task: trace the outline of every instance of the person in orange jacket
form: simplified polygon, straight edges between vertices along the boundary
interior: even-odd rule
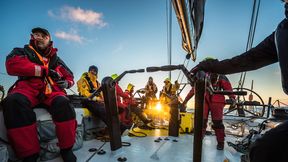
[[[223,150],[224,148],[225,134],[225,128],[223,122],[223,111],[225,104],[225,97],[224,95],[216,94],[211,94],[207,91],[206,90],[205,97],[204,109],[203,114],[204,122],[202,131],[202,135],[204,136],[207,126],[209,112],[211,112],[212,124],[213,122],[212,128],[215,132],[216,137],[217,141],[217,149],[219,150]],[[221,75],[214,73],[210,73],[210,78],[213,89],[219,91],[219,90],[223,90],[232,91],[232,87],[231,84],[228,79],[225,75]],[[187,95],[182,103],[183,107],[186,107],[187,102],[194,96],[195,92],[194,86]],[[235,101],[235,96],[230,94],[229,98],[234,101]]]
[[[22,48],[14,48],[10,54],[6,57],[6,69],[8,74],[14,76],[18,76],[18,80],[16,82],[9,90],[8,95],[3,102],[3,112],[5,125],[7,129],[7,133],[9,141],[15,152],[18,158],[23,159],[23,162],[36,162],[39,156],[40,148],[36,123],[36,116],[32,108],[42,103],[48,107],[48,111],[51,115],[56,127],[56,133],[58,140],[58,145],[61,150],[60,152],[64,162],[76,162],[76,156],[72,153],[72,148],[75,142],[76,128],[75,112],[74,109],[69,102],[64,89],[70,88],[74,83],[73,78],[73,74],[63,61],[57,56],[57,49],[53,47],[53,44],[50,33],[44,28],[37,27],[37,28],[32,29],[30,43]]]

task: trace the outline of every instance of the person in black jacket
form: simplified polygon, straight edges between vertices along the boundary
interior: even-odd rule
[[[259,69],[260,68],[274,63],[279,62],[281,73],[283,91],[288,95],[288,0],[282,0],[285,4],[285,14],[286,18],[280,22],[278,26],[274,32],[267,37],[260,43],[254,48],[244,53],[234,57],[230,59],[226,59],[221,61],[215,60],[202,61],[194,68],[189,72],[194,73],[197,71],[202,70],[208,72],[223,74],[229,74]],[[288,162],[288,120],[280,125],[273,129],[267,132],[253,144],[249,152],[250,162]]]

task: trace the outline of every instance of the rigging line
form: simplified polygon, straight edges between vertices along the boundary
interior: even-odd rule
[[[180,70],[178,74],[177,80],[180,78],[181,70]],[[184,65],[187,59],[185,57],[183,64]]]
[[[172,49],[171,45],[172,37],[172,4],[171,0],[167,0],[166,6],[166,10],[167,24],[167,48],[168,64],[171,65],[172,63],[172,55],[171,53]],[[169,77],[171,80],[171,71],[169,71]]]
[[[252,47],[255,34],[255,33],[258,17],[260,5],[261,0],[257,1],[259,0],[254,0],[252,14],[250,24],[249,33],[247,42],[246,47],[246,51],[250,50]],[[245,71],[241,81],[241,86],[239,87],[243,88],[245,81],[246,77],[246,73]],[[241,74],[242,76],[242,73]]]
[[[184,76],[185,76],[184,73],[183,73],[180,83],[182,83]],[[186,68],[187,68],[189,63],[190,63],[190,59],[189,59],[185,67]]]
[[[253,24],[255,12],[256,1],[258,0],[254,0],[252,11],[252,13],[250,21],[250,25],[249,29],[248,38],[246,45],[246,51],[250,50],[249,49],[249,45],[251,42],[251,36],[252,38],[251,34],[252,36],[253,26],[254,22]]]
[[[255,32],[258,19],[258,15],[260,6],[261,0],[258,0],[258,4],[255,18],[253,31],[252,33],[252,37],[251,40],[252,38],[251,43],[250,49],[251,49],[254,41]]]
[[[253,33],[252,35],[253,27],[254,23],[253,23],[255,16],[255,11],[256,1],[258,0],[254,0],[252,11],[252,13],[251,17],[249,30],[247,43],[246,44],[246,50],[247,52],[250,48],[251,44],[251,40]],[[241,82],[240,87],[243,88],[246,76],[246,72],[243,72],[243,76]]]

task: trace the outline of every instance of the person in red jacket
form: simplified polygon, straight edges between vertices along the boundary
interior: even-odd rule
[[[32,29],[30,43],[22,48],[14,48],[10,54],[6,57],[6,69],[8,74],[14,76],[18,76],[18,80],[14,84],[9,90],[8,95],[3,102],[3,108],[4,120],[9,140],[17,156],[23,160],[23,162],[36,162],[38,158],[40,150],[36,125],[36,116],[32,109],[39,104],[41,104],[45,106],[51,115],[56,127],[56,134],[58,138],[58,145],[61,150],[60,152],[64,162],[76,162],[76,158],[72,151],[75,140],[76,125],[75,112],[69,103],[69,99],[66,97],[66,93],[64,89],[69,88],[74,84],[73,78],[73,73],[57,55],[57,49],[53,47],[53,43],[49,32],[45,29],[39,27]]]
[[[129,110],[125,113],[125,118],[131,123],[132,121],[129,115],[130,115],[130,111],[137,115],[140,120],[144,123],[144,125],[148,126],[149,128],[153,128],[155,127],[154,124],[151,119],[148,119],[147,116],[139,106],[138,108],[138,105],[135,99],[133,94],[134,92],[134,85],[130,83],[129,83],[124,93],[128,95],[130,97],[124,99],[124,103],[129,107]]]
[[[122,101],[126,98],[128,99],[129,97],[130,99],[129,95],[125,94],[122,89],[119,85],[117,81],[115,85],[116,99],[117,105],[119,114],[120,114],[119,118],[120,118],[120,127],[121,133],[125,132],[125,130],[130,128],[132,126],[130,125],[124,124],[127,122],[122,120],[121,119],[122,119],[121,114],[122,113],[126,111],[127,111],[127,106],[129,106]],[[119,76],[116,74],[112,74],[111,77],[114,81],[117,77]]]
[[[116,83],[115,87],[117,104],[121,122],[125,125],[129,126],[131,125],[131,121],[126,117],[126,113],[130,111],[134,112],[148,127],[152,127],[152,120],[147,119],[143,114],[142,110],[136,106],[134,106],[135,104],[134,100],[133,102],[133,97],[130,96],[133,91],[130,91],[125,93],[119,85],[120,84]],[[117,74],[114,74],[112,75],[111,76],[114,81],[118,76]],[[130,110],[127,108],[130,106]]]
[[[205,99],[203,115],[204,121],[202,133],[204,137],[204,135],[206,131],[208,119],[209,112],[211,112],[212,124],[213,122],[212,128],[215,132],[216,137],[217,141],[217,149],[219,150],[223,150],[224,148],[225,134],[224,128],[225,129],[223,122],[223,109],[225,105],[225,97],[224,95],[216,94],[210,94],[207,90],[205,94]],[[211,82],[213,89],[218,91],[221,90],[225,90],[232,91],[232,87],[227,77],[223,75],[219,75],[215,73],[211,73],[210,76]],[[194,90],[195,92],[194,86],[187,95],[184,100],[182,104],[185,105],[184,107],[186,107],[187,102],[194,96]],[[231,100],[235,101],[235,97],[234,95],[230,95]]]

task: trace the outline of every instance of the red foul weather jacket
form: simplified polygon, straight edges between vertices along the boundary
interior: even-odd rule
[[[40,96],[47,95],[45,89],[49,83],[51,91],[50,93],[48,92],[50,96],[48,97],[52,97],[55,95],[66,95],[66,92],[57,86],[55,78],[48,76],[49,72],[49,69],[53,69],[61,76],[61,80],[65,80],[68,81],[68,86],[71,87],[74,83],[73,78],[73,74],[69,68],[65,64],[57,55],[57,48],[52,48],[48,56],[40,58],[36,53],[32,46],[26,45],[25,44],[24,48],[14,48],[11,53],[7,56],[6,63],[7,74],[14,76],[18,76],[18,79],[14,85],[10,89],[10,93],[20,93],[28,97],[32,94]],[[32,101],[32,105],[37,104],[37,101]]]

